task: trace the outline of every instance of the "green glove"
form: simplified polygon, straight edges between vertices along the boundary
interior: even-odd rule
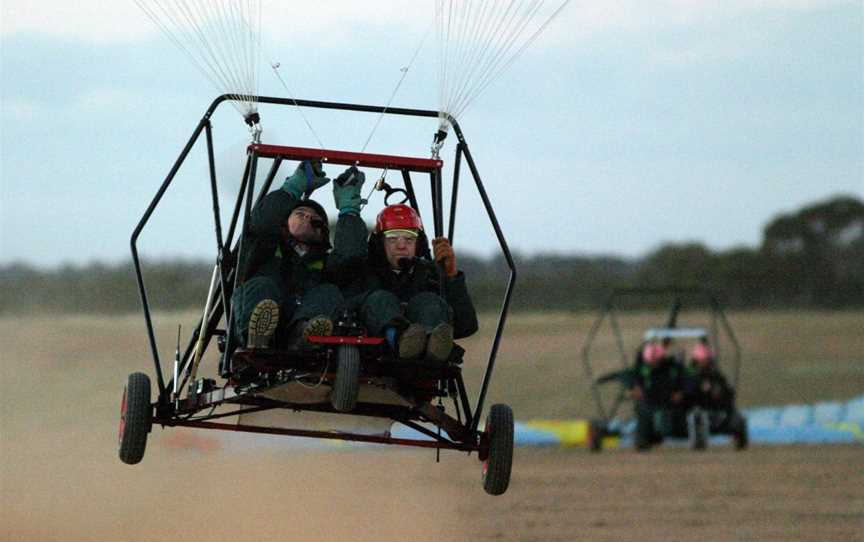
[[[327,184],[330,180],[325,174],[319,163],[315,164],[304,161],[300,163],[294,173],[285,180],[282,189],[288,192],[297,199],[300,200],[305,192],[308,197],[315,190]]]
[[[361,195],[362,186],[365,181],[365,174],[357,169],[354,165],[347,169],[335,179],[333,187],[334,198],[336,206],[339,210],[339,215],[354,214],[359,216],[360,212],[360,207],[363,202]]]

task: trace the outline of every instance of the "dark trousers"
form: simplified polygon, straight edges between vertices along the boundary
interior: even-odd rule
[[[648,401],[643,400],[635,402],[636,426],[636,439],[645,443],[654,443],[662,441],[663,437],[687,437],[686,419],[687,409],[680,405],[661,405]]]
[[[271,299],[277,303],[280,309],[279,325],[277,336],[289,334],[295,324],[319,315],[325,315],[335,320],[340,309],[344,304],[344,299],[338,287],[328,283],[320,284],[299,295],[284,295],[281,285],[271,277],[257,276],[245,282],[232,296],[232,307],[235,333],[245,342],[252,309],[262,300]]]
[[[452,310],[446,301],[439,295],[429,292],[421,292],[408,299],[403,312],[403,305],[400,299],[392,292],[385,290],[376,290],[362,296],[356,301],[360,318],[366,325],[368,334],[372,336],[379,336],[383,334],[384,328],[391,325],[403,328],[410,323],[418,323],[422,325],[429,331],[441,323],[450,323]]]

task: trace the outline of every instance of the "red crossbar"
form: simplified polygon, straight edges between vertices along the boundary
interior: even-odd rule
[[[326,164],[353,165],[360,167],[369,167],[405,170],[420,172],[431,172],[440,168],[443,164],[442,160],[353,152],[260,144],[253,144],[249,146],[249,150],[254,150],[260,157],[273,158],[279,157],[289,160],[319,160]]]

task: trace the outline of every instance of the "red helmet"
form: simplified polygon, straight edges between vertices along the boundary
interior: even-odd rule
[[[643,348],[642,355],[644,362],[653,363],[659,361],[665,357],[666,353],[666,349],[661,344],[653,343],[649,343]]]
[[[701,343],[697,343],[693,348],[691,354],[692,359],[697,362],[711,362],[714,356],[709,346],[705,344]]]
[[[385,207],[378,215],[376,221],[375,233],[379,233],[391,230],[399,229],[404,230],[417,230],[422,231],[423,227],[421,219],[419,215],[412,207],[402,204],[395,204]]]

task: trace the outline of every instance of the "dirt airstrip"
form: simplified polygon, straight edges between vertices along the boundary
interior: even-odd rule
[[[143,463],[128,467],[116,458],[118,404],[127,373],[137,370],[153,372],[139,315],[110,319],[90,317],[0,319],[0,344],[4,344],[0,374],[4,390],[0,405],[0,539],[44,541],[130,540],[383,541],[758,540],[864,540],[864,449],[860,446],[755,447],[741,454],[722,447],[695,454],[680,448],[665,448],[645,455],[617,449],[594,455],[582,449],[517,448],[511,488],[503,497],[483,494],[477,457],[447,452],[436,465],[434,451],[388,447],[356,449],[327,445],[316,450],[283,442],[253,447],[208,431],[154,428]],[[531,318],[511,320],[513,342],[505,343],[491,394],[501,399],[510,397],[520,420],[560,408],[560,418],[582,415],[580,381],[561,354],[574,351],[580,342],[564,333],[569,316],[562,316],[560,329],[544,325],[544,340],[534,330]],[[811,355],[785,356],[792,369],[779,375],[792,401],[820,399],[819,394],[836,396],[861,387],[863,372],[845,352],[861,352],[860,315],[840,316],[824,329],[847,347],[834,347],[816,367],[805,364]],[[515,359],[525,343],[535,351],[533,380]],[[169,344],[176,327],[159,328]],[[763,368],[758,359],[747,370],[757,375]],[[747,398],[759,395],[751,383]],[[762,341],[767,333],[751,333]]]
[[[45,541],[206,539],[213,540],[431,541],[712,540],[860,540],[864,521],[864,479],[861,447],[810,447],[756,448],[741,454],[722,448],[695,455],[679,448],[643,455],[621,450],[593,456],[583,450],[518,449],[511,487],[503,497],[487,497],[480,488],[478,460],[462,454],[445,453],[436,465],[433,452],[388,448],[354,451],[295,451],[289,448],[239,452],[223,448],[210,437],[187,440],[181,449],[167,437],[182,430],[155,432],[145,461],[133,467],[120,464],[113,453],[113,435],[70,442],[29,454],[24,449],[3,455],[3,539]]]

